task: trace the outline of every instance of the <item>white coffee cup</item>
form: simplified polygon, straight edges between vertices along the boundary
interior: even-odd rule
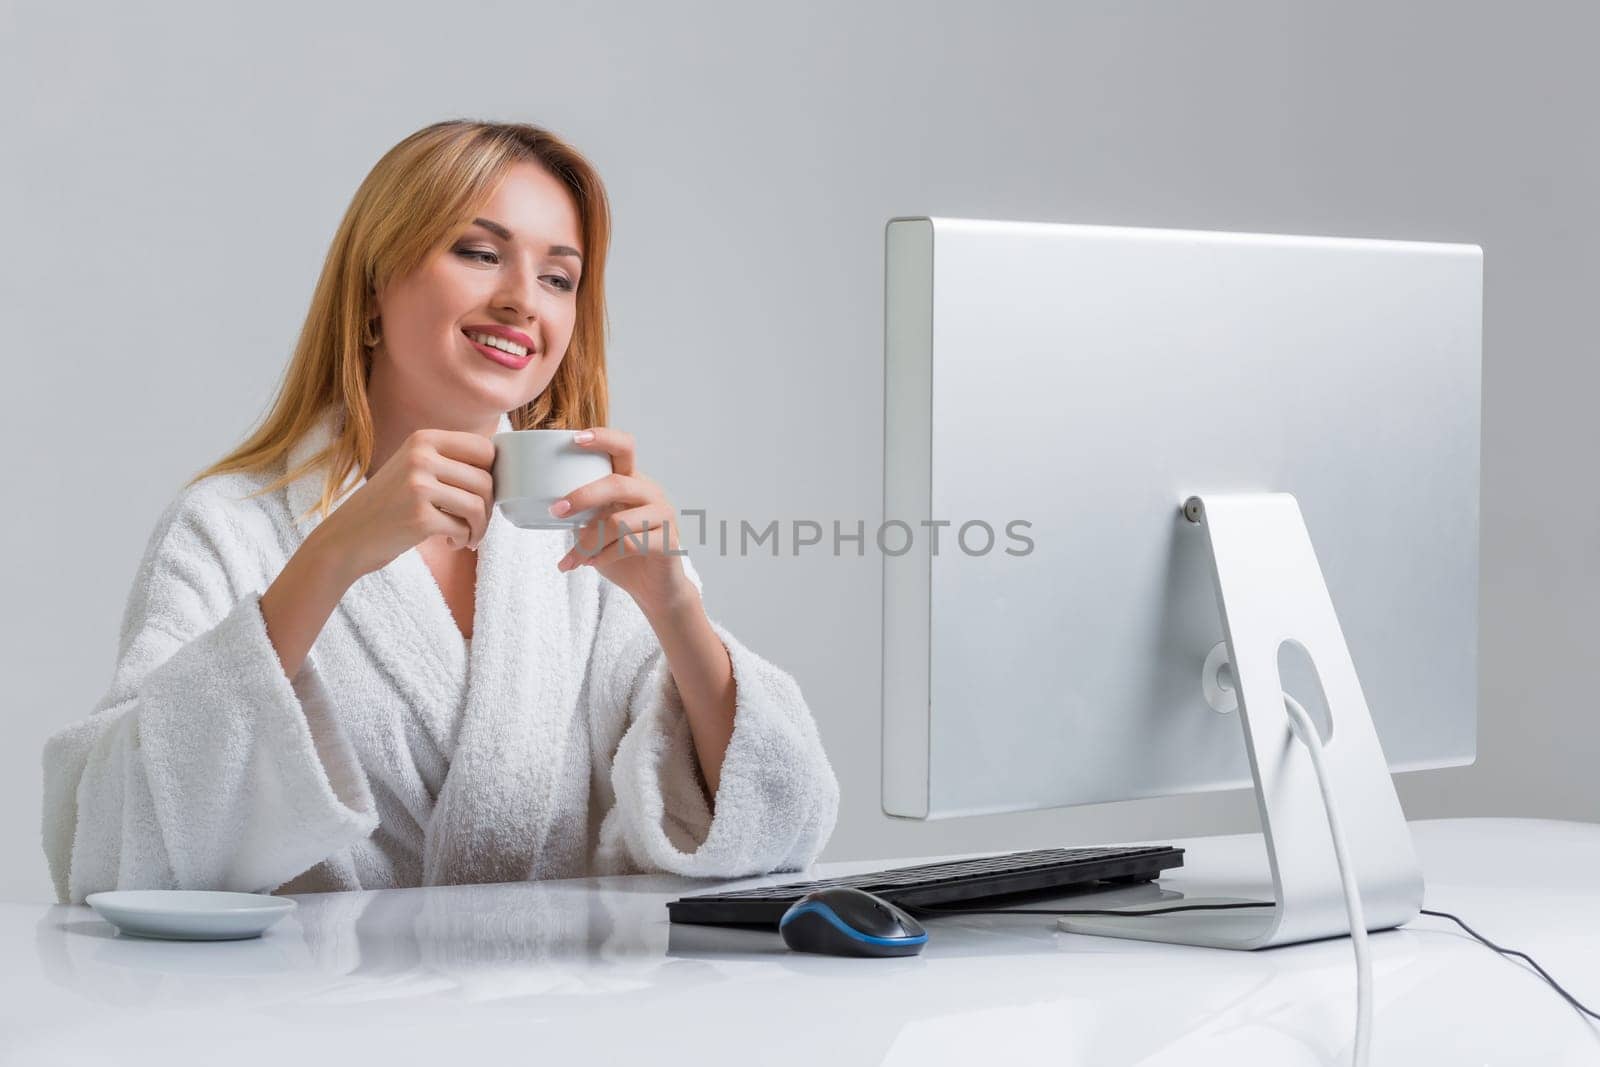
[[[494,434],[495,456],[492,469],[494,504],[511,523],[522,529],[574,529],[592,520],[597,510],[591,507],[559,518],[549,514],[549,506],[572,491],[614,472],[610,454],[573,443],[574,429],[532,429]]]

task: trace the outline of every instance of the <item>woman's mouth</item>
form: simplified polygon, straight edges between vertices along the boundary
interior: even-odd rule
[[[494,362],[512,369],[521,369],[527,366],[533,357],[531,353],[520,357],[514,354],[487,344],[481,343],[464,333],[469,343],[482,355]]]

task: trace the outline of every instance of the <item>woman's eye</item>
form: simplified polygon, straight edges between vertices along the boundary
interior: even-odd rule
[[[498,262],[498,255],[492,251],[477,249],[456,249],[457,254],[469,259],[476,257],[488,257],[488,262]],[[558,283],[558,288],[564,291],[574,291],[575,287],[572,283],[562,276],[554,275],[543,276],[552,279]],[[476,259],[477,262],[487,262],[483,259]]]

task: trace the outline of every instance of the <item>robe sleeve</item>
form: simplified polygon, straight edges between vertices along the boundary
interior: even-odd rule
[[[794,678],[750,650],[714,619],[710,624],[729,652],[735,689],[734,728],[721,766],[719,790],[710,804],[684,707],[659,640],[631,596],[601,577],[601,619],[595,653],[628,720],[612,762],[611,780],[616,802],[601,824],[601,848],[609,853],[622,852],[636,869],[699,877],[732,878],[803,869],[816,860],[836,824],[840,790],[811,713]],[[686,556],[682,564],[698,591],[702,583]]]
[[[377,827],[378,817],[367,781],[310,656],[293,680],[286,677],[260,611],[261,588],[234,599],[223,560],[226,546],[240,544],[231,520],[202,507],[170,508],[151,537],[127,602],[112,685],[88,717],[52,734],[44,746],[42,841],[59,902],[80,904],[90,892],[115,889],[216,889],[267,893]]]

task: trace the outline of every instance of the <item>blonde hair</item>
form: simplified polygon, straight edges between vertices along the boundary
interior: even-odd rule
[[[274,471],[330,403],[342,407],[344,424],[328,447],[249,497],[273,492],[326,460],[330,460],[319,507],[325,519],[352,470],[366,471],[375,443],[366,387],[372,360],[367,324],[377,316],[376,291],[419,266],[432,250],[470,220],[514,164],[535,162],[565,185],[577,203],[585,267],[576,298],[576,316],[570,343],[547,390],[508,416],[513,429],[574,428],[605,424],[607,416],[604,274],[611,228],[609,201],[597,171],[583,155],[549,131],[529,124],[450,120],[424,127],[395,145],[373,167],[356,192],[333,239],[279,394],[261,426],[232,452],[190,479],[189,486],[215,473]]]

